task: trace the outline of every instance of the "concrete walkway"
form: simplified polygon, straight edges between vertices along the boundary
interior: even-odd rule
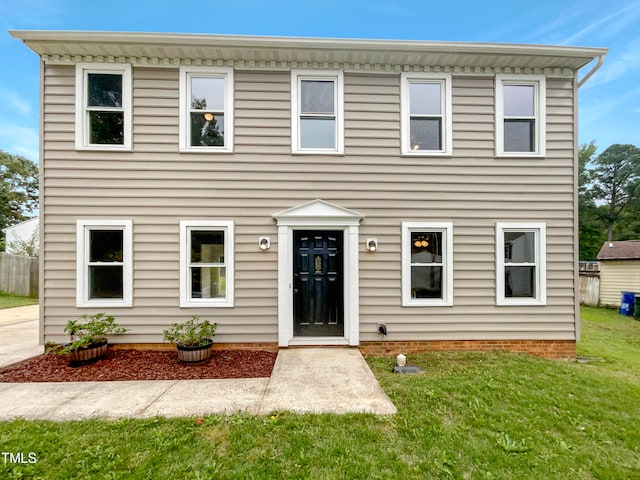
[[[213,414],[230,414],[243,412],[263,415],[284,410],[300,413],[356,413],[395,414],[396,408],[382,389],[357,349],[337,348],[302,348],[280,350],[271,378],[162,381],[75,382],[38,383],[0,383],[0,421],[21,417],[27,419],[72,420],[91,418],[132,418],[198,416]],[[20,307],[15,309],[0,310],[0,367],[40,354],[44,348],[37,345],[37,307]],[[35,311],[35,319],[25,320],[25,316],[33,316]]]

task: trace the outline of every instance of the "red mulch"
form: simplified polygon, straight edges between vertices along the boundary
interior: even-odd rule
[[[219,379],[228,378],[249,378],[270,377],[277,354],[264,351],[232,350],[215,350],[207,361],[194,364],[187,364],[179,361],[176,352],[119,349],[115,350],[110,348],[105,356],[98,360],[72,367],[65,355],[46,354],[0,370],[0,382],[60,382],[93,381],[151,380]]]

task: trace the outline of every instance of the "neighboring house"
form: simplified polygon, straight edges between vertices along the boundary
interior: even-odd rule
[[[37,241],[39,222],[39,217],[35,217],[14,225],[13,225],[2,230],[5,236],[5,252],[16,254],[17,252],[15,242],[26,244],[36,241],[35,242],[37,246],[38,239]]]
[[[12,31],[42,58],[42,147],[43,283],[41,298],[44,340],[63,341],[65,321],[83,314],[107,311],[129,330],[122,341],[141,344],[162,342],[161,330],[196,313],[219,324],[216,341],[230,347],[284,347],[298,345],[352,345],[366,352],[391,353],[436,349],[508,349],[559,357],[573,357],[580,327],[577,300],[577,95],[579,85],[599,67],[607,50],[594,48],[489,44],[130,33]],[[578,80],[578,70],[596,59],[597,64]],[[387,325],[387,337],[378,333],[381,323]]]
[[[640,292],[640,240],[631,240],[627,241],[606,241],[596,257],[600,263],[600,305],[619,308],[623,292]]]

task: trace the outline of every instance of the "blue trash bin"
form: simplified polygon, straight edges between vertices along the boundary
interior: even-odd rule
[[[621,301],[619,312],[620,314],[628,316],[633,315],[634,309],[635,292],[622,292]]]

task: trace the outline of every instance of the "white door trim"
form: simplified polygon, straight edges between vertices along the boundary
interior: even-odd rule
[[[357,212],[340,207],[321,200],[314,201],[274,214],[278,227],[278,346],[283,347],[295,345],[344,345],[357,346],[359,342],[359,261],[358,256],[359,222],[363,217]],[[293,234],[294,230],[332,230],[343,231],[344,285],[344,337],[294,337],[293,320],[293,251],[294,247]]]

